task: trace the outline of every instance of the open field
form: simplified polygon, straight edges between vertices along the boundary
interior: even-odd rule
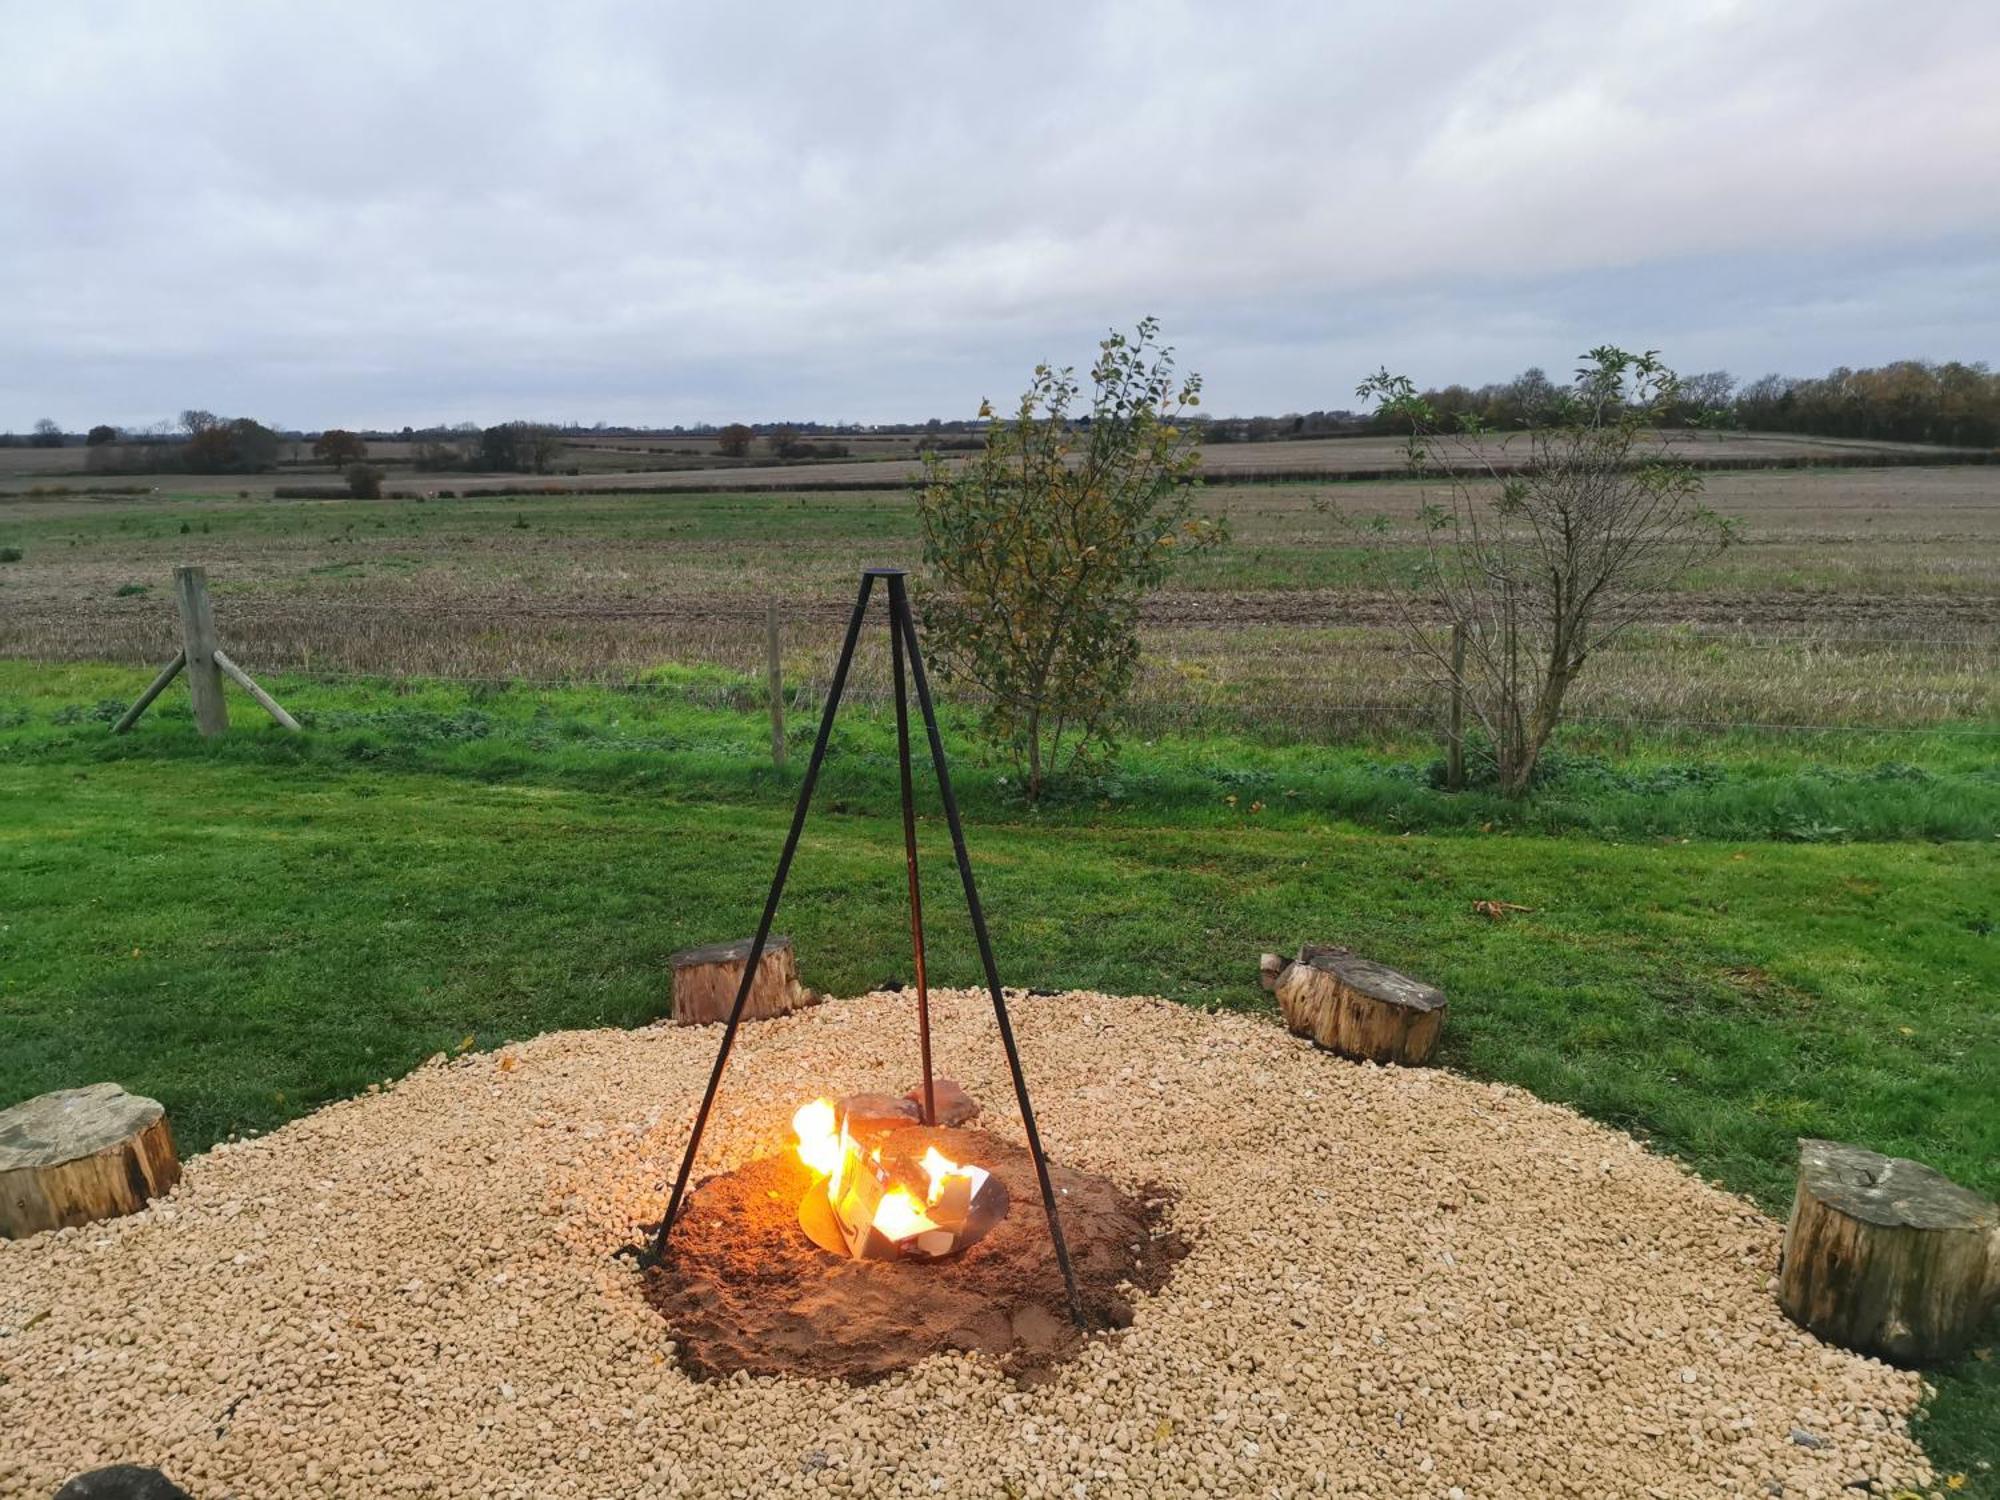
[[[788,673],[798,682],[824,671],[860,566],[918,561],[914,508],[908,493],[789,495],[652,494],[403,501],[265,501],[176,490],[156,497],[18,499],[0,504],[0,543],[24,554],[0,570],[0,652],[54,659],[156,660],[172,652],[171,567],[188,559],[208,566],[231,649],[261,668],[563,679],[626,678],[666,661],[750,671],[762,660],[765,600],[782,604]],[[1743,521],[1744,541],[1658,603],[1647,626],[1601,658],[1575,703],[1585,718],[1897,728],[2000,720],[2000,467],[1732,472],[1711,477],[1710,503]],[[1194,560],[1148,608],[1144,670],[1132,715],[1135,729],[1225,724],[1319,738],[1430,721],[1437,695],[1412,669],[1384,583],[1412,561],[1422,485],[1381,481],[1341,486],[1214,486],[1208,501],[1232,529],[1228,546]]]
[[[841,443],[851,451],[846,459],[777,461],[761,438],[742,459],[722,455],[713,438],[627,439],[584,437],[573,441],[549,476],[417,471],[411,464],[413,444],[386,441],[370,444],[370,461],[384,469],[390,488],[425,493],[447,490],[462,494],[546,484],[591,490],[840,488],[903,487],[920,477],[923,440],[913,435],[821,435],[815,441]],[[1990,460],[1991,454],[1916,444],[1784,434],[1692,431],[1672,435],[1672,450],[1693,463],[1731,467],[1950,462],[1952,458]],[[1205,446],[1202,471],[1214,481],[1279,478],[1365,479],[1400,475],[1406,460],[1402,438],[1371,436]],[[337,473],[313,462],[307,443],[286,442],[278,473],[220,476],[104,475],[104,484],[153,484],[166,491],[246,492],[263,498],[279,485],[338,483]],[[86,448],[0,450],[0,484],[19,492],[37,483],[85,484]],[[1524,434],[1501,435],[1472,444],[1470,450],[1498,464],[1523,461],[1529,449]]]

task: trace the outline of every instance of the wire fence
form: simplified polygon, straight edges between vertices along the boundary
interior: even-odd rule
[[[430,683],[498,691],[650,693],[747,711],[763,706],[767,600],[743,598],[690,607],[571,605],[546,600],[508,600],[503,607],[455,601],[428,606],[225,596],[229,623],[264,671],[294,684],[381,685],[406,694]],[[1571,726],[1652,734],[1734,734],[1977,739],[2000,738],[2000,715],[1985,719],[2000,683],[2000,620],[1993,635],[1849,635],[1834,629],[1806,633],[1710,626],[1642,627],[1612,642],[1600,655],[1644,669],[1591,691],[1563,720]],[[1435,680],[1373,665],[1407,646],[1395,624],[1358,622],[1373,638],[1344,645],[1357,655],[1327,680],[1306,682],[1289,700],[1279,701],[1270,682],[1292,672],[1293,647],[1286,641],[1257,659],[1224,655],[1196,661],[1188,682],[1172,679],[1183,663],[1157,652],[1123,716],[1129,731],[1266,730],[1330,739],[1359,726],[1437,734],[1446,726],[1446,693]],[[1764,692],[1757,677],[1718,695],[1700,671],[1727,673],[1728,657],[1782,652],[1806,658],[1794,678],[1812,699],[1820,660],[1849,658],[1911,664],[1929,655],[1942,684],[1923,715],[1900,711],[1892,690],[1860,706],[1876,718],[1824,720],[1783,709],[1814,706],[1792,693]],[[528,660],[491,671],[462,669],[449,656],[508,659],[537,622],[563,629],[596,622],[660,621],[689,627],[658,637],[599,636],[581,646],[615,645],[591,667],[573,672],[538,670]],[[160,600],[135,600],[118,612],[129,629],[104,656],[141,663],[177,638],[175,613]],[[793,665],[830,646],[839,611],[806,601],[784,625]],[[45,662],[74,661],[80,654],[57,635],[27,639],[0,621],[0,652]],[[391,653],[365,631],[343,638],[337,624],[356,618],[391,621],[426,649]],[[810,663],[790,681],[784,704],[791,714],[814,713],[826,682]],[[887,678],[874,665],[858,669],[850,694],[865,709],[887,704]],[[1847,695],[1818,694],[1831,709],[1856,702],[1869,681],[1865,667],[1846,675]],[[662,667],[716,668],[728,677],[707,683],[665,679]],[[1704,697],[1724,697],[1733,711],[1674,711]],[[454,632],[468,622],[479,631],[479,649],[466,649]],[[557,635],[517,654],[547,662]],[[406,655],[398,666],[376,666],[370,656]],[[1204,686],[1211,668],[1232,680]],[[1757,714],[1759,696],[1781,712]],[[1696,653],[1706,659],[1681,667],[1676,659]]]
[[[433,685],[538,692],[611,692],[676,700],[693,700],[750,711],[760,705],[752,688],[703,692],[683,684],[650,681],[642,674],[606,677],[427,672],[414,675],[383,671],[280,667],[267,671],[271,680],[290,686],[375,687],[406,695]],[[2000,724],[1895,725],[1859,723],[1812,724],[1741,719],[1577,713],[1564,715],[1563,723],[1650,731],[1910,737],[2000,738]],[[1331,701],[1314,706],[1325,717],[1334,721],[1344,717],[1393,719],[1437,733],[1444,727],[1444,712],[1410,701]],[[787,691],[788,714],[817,714],[823,703],[823,684],[806,679]],[[866,708],[887,708],[888,696],[855,684],[844,695],[844,699]],[[1141,722],[1154,717],[1139,703],[1130,717]],[[1412,680],[1409,686],[1429,688],[1432,684]]]

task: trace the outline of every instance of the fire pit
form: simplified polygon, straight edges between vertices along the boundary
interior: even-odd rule
[[[1004,1182],[982,1166],[958,1164],[929,1142],[918,1156],[903,1132],[877,1124],[877,1142],[868,1146],[851,1131],[849,1116],[828,1099],[819,1099],[800,1107],[792,1119],[800,1161],[813,1173],[813,1183],[800,1200],[798,1217],[807,1237],[824,1250],[866,1260],[943,1260],[974,1245],[1005,1217],[1011,1199]],[[893,1124],[908,1123],[892,1115]]]
[[[980,1129],[924,1125],[915,1110],[882,1110],[868,1101],[908,1102],[866,1095],[813,1101],[793,1113],[790,1145],[703,1180],[688,1196],[665,1255],[644,1274],[644,1293],[674,1339],[679,1364],[691,1374],[712,1378],[740,1371],[871,1382],[938,1354],[979,1353],[1017,1377],[1032,1376],[1083,1349],[1089,1329],[1120,1329],[1132,1320],[1135,1298],[1162,1288],[1187,1248],[1163,1223],[1174,1194],[1156,1186],[1131,1192],[1106,1179],[1050,1163],[1083,1321],[1076,1321],[1041,1213],[1008,1212],[1022,1193],[1036,1192],[1037,1163],[1018,1142]]]
[[[884,582],[888,604],[904,836],[922,1083],[910,1096],[925,1126],[938,1125],[937,1081],[933,1078],[927,978],[916,835],[908,696],[914,686],[972,926],[1004,1050],[1071,1320],[1080,1329],[1088,1325],[971,866],[901,568],[864,569],[788,833],[664,1215],[638,1258],[645,1268],[664,1264],[670,1237],[683,1209],[695,1161],[805,824],[875,582]],[[815,1244],[857,1260],[941,1260],[970,1248],[1005,1216],[1010,1194],[986,1167],[962,1166],[931,1145],[924,1159],[898,1162],[895,1145],[856,1141],[849,1119],[827,1099],[803,1105],[794,1118],[800,1158],[815,1174],[799,1205],[800,1223]]]
[[[698,1373],[746,1369],[873,1378],[942,1349],[983,1350],[1009,1363],[1058,1357],[1090,1330],[1129,1322],[1125,1290],[1158,1286],[1172,1258],[1154,1244],[1160,1198],[1146,1204],[1106,1180],[1053,1168],[1044,1152],[969,858],[901,569],[864,570],[784,847],[663,1216],[645,1248],[631,1247],[647,1277],[648,1297],[668,1319],[685,1364]],[[782,1158],[766,1158],[690,1188],[693,1169],[804,826],[874,584],[880,580],[888,601],[921,1083],[901,1099],[878,1094],[809,1101],[792,1114],[795,1147]],[[964,1105],[963,1091],[934,1077],[916,835],[908,694],[913,685],[1026,1147],[941,1124],[939,1097]],[[1031,1185],[1041,1199],[1044,1235],[1007,1216],[1013,1196]],[[1067,1219],[1087,1225],[1072,1247]]]

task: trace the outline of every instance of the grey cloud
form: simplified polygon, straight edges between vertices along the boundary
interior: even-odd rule
[[[0,103],[0,282],[10,294],[0,425],[149,421],[191,403],[309,426],[537,415],[663,422],[786,415],[881,419],[959,414],[1018,385],[1036,357],[1085,358],[1102,327],[1157,311],[1220,410],[1280,410],[1343,404],[1358,375],[1385,361],[1431,379],[1496,377],[1609,337],[1660,346],[1681,366],[1807,371],[1910,354],[1981,359],[2000,347],[2000,12],[1982,0],[1800,6],[1419,5],[808,6],[29,5],[0,3],[0,24],[24,49]]]

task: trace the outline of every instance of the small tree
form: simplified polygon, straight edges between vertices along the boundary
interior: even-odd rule
[[[1039,797],[1050,774],[1112,753],[1111,718],[1129,689],[1138,655],[1137,623],[1141,599],[1164,579],[1174,559],[1220,540],[1220,525],[1195,513],[1192,489],[1200,453],[1183,419],[1199,400],[1200,378],[1175,374],[1172,351],[1157,344],[1158,324],[1147,318],[1132,339],[1114,332],[1100,344],[1087,416],[1072,417],[1081,389],[1073,369],[1039,365],[1011,420],[993,422],[985,448],[956,470],[935,452],[927,453],[919,511],[927,573],[919,597],[942,674],[970,682],[986,695],[983,731],[1014,758],[1030,799]]]
[[[274,431],[253,419],[241,418],[225,421],[200,412],[183,415],[205,418],[201,423],[186,423],[190,435],[184,447],[183,458],[188,472],[210,474],[264,471],[276,467],[280,440]]]
[[[85,439],[87,447],[95,448],[118,442],[119,434],[116,428],[108,424],[99,424],[90,428]]]
[[[359,435],[347,430],[329,429],[318,437],[311,448],[314,457],[339,469],[366,460],[369,451],[366,443]]]
[[[58,448],[64,445],[65,438],[62,428],[52,419],[46,417],[37,420],[34,424],[30,440],[31,446],[49,448]]]
[[[1510,797],[1526,793],[1573,684],[1589,657],[1635,618],[1646,601],[1730,542],[1732,525],[1702,504],[1702,475],[1675,457],[1657,422],[1679,399],[1678,379],[1651,351],[1640,355],[1605,345],[1587,353],[1570,387],[1553,395],[1549,425],[1529,428],[1519,470],[1501,473],[1505,445],[1482,444],[1479,422],[1463,413],[1447,434],[1435,406],[1406,377],[1382,371],[1361,384],[1356,394],[1381,401],[1381,415],[1409,433],[1408,456],[1413,471],[1444,470],[1447,499],[1424,501],[1425,553],[1415,581],[1399,600],[1404,627],[1422,663],[1443,687],[1455,685],[1450,646],[1437,630],[1436,611],[1465,634],[1465,665],[1456,685],[1489,741],[1498,785]]]
[[[725,456],[739,458],[747,455],[754,437],[752,429],[743,423],[731,423],[720,429],[716,436],[718,451]]]
[[[356,498],[377,499],[381,497],[384,474],[381,469],[364,463],[355,463],[347,468],[345,477],[351,495]]]
[[[518,420],[485,428],[480,436],[478,465],[488,470],[545,473],[563,450],[564,441],[559,430],[550,425]]]

